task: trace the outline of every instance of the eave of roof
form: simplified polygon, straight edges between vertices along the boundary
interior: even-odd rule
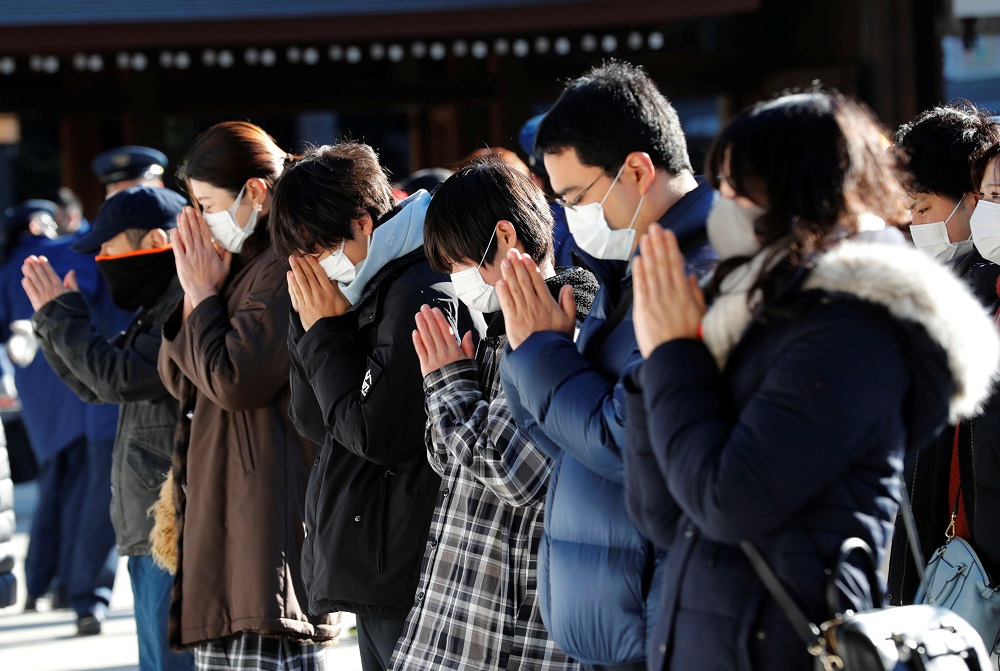
[[[10,25],[19,15],[6,14],[0,21],[0,52],[13,55],[45,53],[64,54],[82,51],[106,52],[125,49],[187,48],[346,41],[396,40],[545,32],[664,22],[751,11],[757,9],[761,0],[708,0],[673,2],[662,0],[543,0],[486,0],[479,2],[440,0],[419,3],[384,0],[350,1],[337,6],[354,8],[364,5],[380,10],[361,14],[315,13],[292,15],[265,18],[231,13],[227,18],[198,16],[138,20],[134,14],[119,15],[115,22],[106,16],[97,20],[66,21],[72,14],[60,15],[62,23]],[[293,8],[302,9],[305,5],[334,4],[295,0]],[[184,0],[184,5],[218,5],[194,0]],[[59,0],[59,4],[82,6],[93,4]],[[387,8],[406,5],[407,12]],[[136,3],[132,4],[166,5],[172,3]]]

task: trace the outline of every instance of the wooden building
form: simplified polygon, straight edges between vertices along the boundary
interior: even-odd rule
[[[643,64],[677,106],[690,138],[695,161],[722,122],[744,105],[786,87],[808,85],[816,79],[866,99],[888,125],[898,124],[941,97],[939,20],[946,11],[945,0],[471,0],[174,0],[165,3],[128,0],[4,0],[0,20],[0,207],[61,183],[81,194],[92,216],[103,196],[88,167],[97,152],[123,143],[160,147],[175,165],[196,134],[216,121],[240,117],[263,125],[288,149],[348,136],[373,143],[397,178],[424,166],[447,165],[483,145],[517,148],[517,132],[524,120],[550,106],[565,80],[610,57]]]

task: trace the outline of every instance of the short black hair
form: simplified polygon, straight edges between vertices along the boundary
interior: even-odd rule
[[[386,173],[379,163],[377,154],[369,145],[356,142],[343,142],[336,145],[325,145],[313,149],[287,167],[274,188],[269,223],[274,249],[281,256],[309,253],[338,246],[344,239],[352,237],[351,221],[368,213],[377,227],[381,216],[395,207],[395,199]]]
[[[960,100],[924,111],[909,123],[900,126],[895,135],[895,146],[905,167],[904,185],[909,192],[929,193],[957,201],[967,193],[979,191],[979,181],[973,183],[975,166],[982,155],[1000,140],[998,125],[984,112],[968,101]]]
[[[139,250],[142,241],[151,229],[128,228],[124,230],[126,238],[134,249]]]
[[[692,171],[686,140],[676,111],[642,68],[625,62],[610,61],[569,82],[553,107],[541,121],[535,140],[535,154],[555,154],[570,148],[574,148],[581,163],[600,167],[609,175],[617,172],[630,152],[647,152],[655,166],[675,175]]]
[[[480,159],[460,169],[440,186],[429,204],[424,223],[424,250],[430,265],[440,272],[451,273],[453,263],[465,261],[478,262],[483,257],[491,266],[497,253],[497,242],[492,237],[498,221],[507,220],[512,224],[526,254],[539,264],[552,254],[553,217],[542,190],[528,177],[499,158],[493,156]]]

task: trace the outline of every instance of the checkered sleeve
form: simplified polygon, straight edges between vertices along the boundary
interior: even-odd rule
[[[427,444],[431,461],[455,459],[500,499],[510,505],[525,506],[543,499],[551,465],[548,458],[529,441],[527,435],[520,431],[510,413],[500,380],[497,375],[492,401],[488,401],[480,387],[475,363],[468,359],[444,366],[424,378],[428,419]]]

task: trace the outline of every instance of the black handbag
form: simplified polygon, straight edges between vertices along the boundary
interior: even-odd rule
[[[851,671],[988,671],[990,660],[981,637],[972,626],[952,611],[932,605],[916,605],[896,607],[879,607],[883,599],[873,550],[860,538],[847,538],[841,546],[835,567],[826,584],[827,601],[831,618],[819,625],[812,622],[795,602],[769,564],[751,542],[743,541],[741,546],[759,576],[815,659],[817,669]],[[859,551],[865,560],[863,566],[875,605],[872,609],[857,613],[850,611],[840,612],[837,579],[842,574],[847,558]],[[907,494],[902,485],[902,512],[922,583],[924,579],[915,525]]]

